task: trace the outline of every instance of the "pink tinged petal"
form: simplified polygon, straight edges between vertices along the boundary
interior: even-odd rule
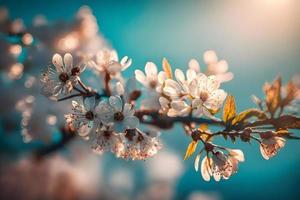
[[[60,73],[64,71],[63,62],[62,57],[58,54],[54,54],[53,59],[52,57],[52,62],[55,67],[56,67],[56,71]]]
[[[220,60],[217,65],[217,73],[222,74],[220,73],[224,73],[228,71],[228,64],[226,60]]]
[[[175,76],[177,81],[183,84],[185,81],[185,77],[183,72],[181,71],[183,70],[177,69],[175,71]]]
[[[226,72],[228,73],[220,74],[216,75],[217,78],[220,83],[227,82],[233,79],[234,75],[232,72]]]
[[[66,53],[64,56],[64,61],[65,69],[67,73],[70,73],[73,67],[73,58],[71,54],[70,53]]]
[[[163,84],[167,78],[166,73],[164,71],[160,71],[162,72],[159,72],[158,77],[158,82],[161,84]]]
[[[137,117],[133,116],[128,116],[130,117],[126,117],[124,120],[124,124],[126,128],[133,129],[137,128],[139,124],[139,121]]]
[[[215,52],[211,50],[209,50],[205,52],[203,56],[204,62],[207,64],[216,63],[218,60],[218,58]]]
[[[202,176],[205,181],[210,181],[210,176],[211,176],[209,168],[209,163],[207,157],[208,156],[205,156],[201,163],[201,174]]]
[[[269,160],[270,157],[268,156],[263,146],[261,145],[260,144],[260,149],[261,155],[262,155],[264,159]]]
[[[230,149],[229,152],[230,156],[234,157],[235,159],[241,162],[244,162],[245,160],[244,156],[243,151],[242,151],[238,149]]]
[[[116,112],[120,112],[122,111],[123,103],[122,99],[118,96],[112,96],[109,98],[109,102],[111,106],[112,106],[115,111]]]
[[[157,76],[157,72],[158,73],[156,65],[152,62],[147,62],[145,68],[145,72],[147,77],[152,77]]]
[[[117,61],[118,63],[118,55],[116,51],[114,50],[113,49],[110,53],[110,61]]]
[[[197,76],[196,72],[193,70],[192,69],[188,69],[186,73],[188,82],[192,82]]]
[[[131,67],[132,61],[132,59],[129,59],[128,56],[126,56],[122,58],[120,63],[123,67],[122,66],[122,71],[126,70],[130,65]]]
[[[207,84],[208,90],[213,91],[219,88],[220,87],[220,83],[217,79],[216,76],[212,75],[213,76],[208,76]]]
[[[195,59],[191,59],[188,64],[189,68],[190,69],[195,71],[196,72],[200,72],[200,66],[197,60]]]
[[[144,73],[140,70],[135,70],[135,76],[136,80],[143,84],[145,87],[147,84],[147,79]]]

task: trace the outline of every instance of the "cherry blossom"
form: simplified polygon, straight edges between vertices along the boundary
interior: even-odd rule
[[[67,53],[68,54],[65,54],[63,59],[60,54],[55,54],[52,59],[52,61],[53,65],[49,66],[47,72],[43,73],[41,78],[42,88],[42,92],[44,95],[48,97],[52,96],[56,96],[60,93],[66,94],[70,93],[73,89],[73,85],[77,83],[80,74],[84,71],[85,67],[84,65],[78,66],[73,66],[73,58],[71,54]]]

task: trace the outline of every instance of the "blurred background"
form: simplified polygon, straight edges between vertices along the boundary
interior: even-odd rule
[[[55,153],[47,154],[47,147],[60,142],[63,138],[60,128],[64,122],[63,115],[68,112],[70,105],[66,103],[57,104],[39,94],[39,75],[50,63],[52,54],[56,52],[72,52],[79,58],[106,47],[113,47],[121,57],[127,55],[133,59],[133,65],[124,73],[124,77],[131,77],[136,69],[143,69],[147,61],[155,62],[159,67],[163,57],[167,57],[173,67],[186,69],[188,61],[192,58],[199,60],[201,67],[205,66],[202,58],[205,51],[211,49],[217,52],[219,58],[227,60],[230,71],[234,73],[234,79],[222,85],[225,90],[235,96],[239,111],[255,106],[250,97],[253,93],[262,98],[262,86],[265,81],[272,81],[277,75],[281,75],[285,83],[292,78],[299,79],[300,67],[300,0],[237,0],[145,1],[139,0],[105,1],[55,0],[49,1],[33,0],[29,1],[7,0],[0,0],[0,28],[1,32],[0,43],[1,92],[0,137],[0,199],[176,199],[199,200],[256,199],[299,199],[300,193],[298,187],[300,183],[300,146],[298,141],[288,141],[286,147],[275,157],[266,162],[262,157],[257,144],[248,145],[239,143],[226,145],[233,148],[240,148],[245,152],[246,162],[241,164],[238,173],[228,180],[219,182],[206,182],[202,179],[201,174],[194,171],[193,158],[183,162],[183,156],[190,139],[184,135],[180,126],[162,133],[163,149],[155,157],[145,161],[126,161],[117,159],[109,153],[100,156],[91,152],[88,145],[79,137],[68,142]],[[86,80],[95,87],[101,87],[92,73],[85,73]],[[33,156],[37,152],[44,152],[42,157]],[[224,139],[219,139],[219,144],[225,144]]]

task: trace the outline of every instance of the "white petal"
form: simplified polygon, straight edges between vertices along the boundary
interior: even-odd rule
[[[54,54],[53,59],[52,57],[52,62],[56,68],[57,72],[63,72],[64,70],[62,57],[58,54]]]
[[[132,129],[137,128],[138,124],[139,126],[139,121],[137,117],[133,116],[128,116],[130,117],[126,117],[124,120],[124,123],[126,127],[127,128]]]
[[[166,73],[164,71],[160,71],[162,72],[159,72],[158,77],[158,82],[161,84],[165,83],[164,82],[167,78]]]
[[[134,109],[132,109],[132,105],[128,103],[125,103],[124,105],[123,112],[124,116],[133,116],[134,112]]]
[[[187,78],[188,82],[189,82],[193,81],[196,77],[197,76],[195,71],[191,69],[188,69],[186,73],[187,74]]]
[[[180,111],[187,108],[188,107],[190,107],[183,101],[180,100],[176,101],[172,101],[171,106],[172,108],[178,111]]]
[[[147,79],[144,73],[140,70],[135,70],[135,74],[136,80],[143,84],[145,87],[147,84]]]
[[[118,62],[118,55],[116,51],[114,50],[113,49],[110,53],[110,61],[114,61]]]
[[[113,92],[117,95],[119,96],[124,95],[124,86],[120,83],[122,82],[117,82],[113,89]]]
[[[208,161],[207,156],[205,156],[201,163],[201,174],[204,180],[206,181],[210,181],[210,175],[208,167]]]
[[[113,118],[114,112],[113,108],[111,107],[107,101],[101,101],[97,107],[96,106],[96,111],[99,117],[104,124],[107,124],[113,122]]]
[[[200,72],[200,66],[197,60],[195,59],[191,59],[188,64],[189,68],[190,69],[194,70],[196,72]]]
[[[242,151],[238,149],[230,149],[229,151],[230,155],[236,159],[241,162],[244,162],[245,158],[244,160],[244,155]]]
[[[195,171],[198,171],[199,167],[200,157],[201,159],[201,154],[197,154],[196,158],[195,159],[194,165],[195,169]]]
[[[94,110],[95,104],[95,97],[89,97],[91,98],[86,98],[84,102],[84,105],[87,111],[88,110],[89,111]]]
[[[177,110],[171,108],[171,110],[170,108],[167,114],[169,117],[175,117],[179,114]]]
[[[149,77],[157,76],[157,69],[156,65],[152,62],[147,62],[145,68],[145,72],[148,78]]]
[[[181,83],[184,83],[185,79],[184,73],[181,71],[183,70],[177,69],[175,71],[175,76],[177,81]]]
[[[162,97],[160,97],[159,100],[159,102],[162,108],[166,108],[164,109],[168,108],[169,104],[169,102],[166,98]]]
[[[112,106],[115,111],[116,112],[120,112],[122,111],[123,103],[122,99],[118,96],[112,96],[109,98],[109,102],[111,106]]]
[[[218,60],[217,56],[215,52],[211,50],[209,50],[205,52],[203,56],[204,62],[207,64],[214,63],[218,61]]]
[[[69,72],[70,73],[72,69],[73,65],[73,58],[71,54],[70,53],[66,53],[64,56],[64,61],[66,72]]]

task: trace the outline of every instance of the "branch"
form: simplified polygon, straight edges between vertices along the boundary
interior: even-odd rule
[[[152,110],[137,110],[135,113],[136,117],[140,118],[141,123],[154,125],[160,128],[167,129],[171,128],[176,122],[188,123],[192,122],[200,124],[200,123],[211,124],[220,126],[224,126],[224,124],[222,121],[212,120],[214,119],[198,118],[190,116],[180,117],[170,117],[165,114],[159,113],[158,111]],[[150,121],[144,118],[148,117],[146,116],[151,117]]]
[[[49,144],[49,145],[39,149],[34,152],[34,156],[38,159],[41,159],[48,155],[53,153],[61,149],[72,140],[75,138],[76,134],[77,133],[73,130],[69,128],[63,127],[61,130],[62,139],[57,143],[55,143]]]

